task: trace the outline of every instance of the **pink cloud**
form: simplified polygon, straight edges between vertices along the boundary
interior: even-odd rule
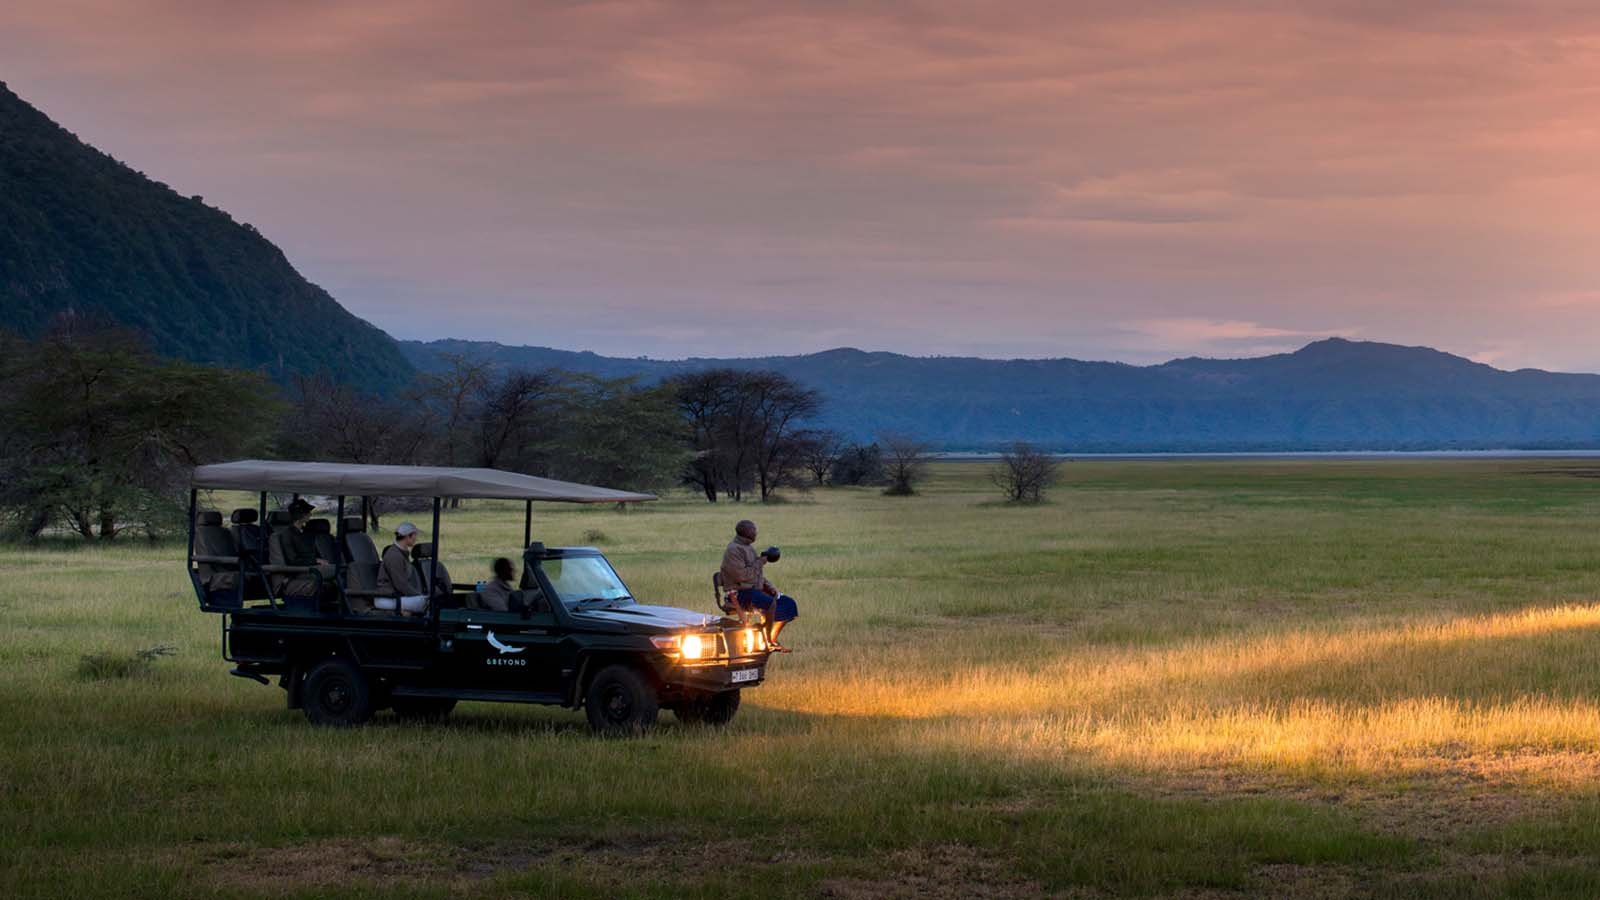
[[[113,155],[256,224],[353,309],[397,334],[527,335],[536,342],[677,355],[718,351],[729,316],[757,307],[795,349],[816,349],[846,333],[853,343],[927,353],[959,349],[1156,358],[1198,347],[1287,342],[1334,332],[1502,352],[1506,362],[1600,369],[1600,353],[1573,337],[1600,327],[1600,305],[1581,300],[1600,283],[1592,236],[1599,224],[1600,6],[1557,1],[1373,4],[1214,2],[861,3],[486,2],[463,8],[425,2],[244,4],[68,0],[12,3],[0,10],[0,47],[13,88]],[[1119,345],[1127,322],[1146,323]]]

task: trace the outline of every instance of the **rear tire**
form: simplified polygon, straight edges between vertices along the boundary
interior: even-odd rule
[[[614,735],[639,734],[654,726],[659,712],[659,701],[655,690],[639,672],[630,667],[618,664],[605,667],[590,682],[585,698],[585,711],[591,728],[597,732]]]
[[[395,697],[392,701],[392,706],[396,716],[401,719],[416,722],[436,723],[445,720],[456,706],[457,700],[450,698],[418,697]]]
[[[357,667],[346,661],[338,659],[328,659],[313,667],[308,674],[302,689],[302,705],[307,719],[314,725],[332,727],[352,727],[366,722],[372,714],[371,690],[365,677]]]

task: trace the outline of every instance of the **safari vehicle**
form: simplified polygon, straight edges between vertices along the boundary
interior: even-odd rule
[[[769,654],[763,631],[731,617],[638,603],[600,550],[588,547],[548,547],[532,540],[533,502],[626,503],[654,500],[649,496],[487,469],[420,467],[247,460],[197,467],[192,480],[187,568],[202,611],[221,614],[222,658],[234,664],[230,674],[266,685],[275,676],[289,703],[318,725],[355,726],[386,707],[405,718],[442,719],[462,700],[545,704],[585,710],[590,726],[600,732],[635,732],[651,727],[663,707],[685,722],[725,725],[738,711],[741,690],[763,683]],[[521,575],[508,612],[485,609],[474,586],[451,586],[439,556],[440,510],[448,497],[525,501]],[[432,542],[414,546],[413,563],[431,599],[421,614],[406,614],[399,601],[374,609],[379,553],[362,515],[346,515],[346,499],[363,498],[362,511],[378,496],[432,498]],[[290,515],[268,509],[268,493],[333,497],[334,519],[313,518],[306,527],[331,567],[297,568],[281,564]],[[221,511],[197,509],[201,490],[247,491],[257,495],[257,506],[233,510],[225,527]],[[283,590],[290,579],[307,577],[318,585],[314,596],[294,597]]]

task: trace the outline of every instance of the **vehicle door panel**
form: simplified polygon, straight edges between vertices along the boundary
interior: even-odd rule
[[[441,663],[445,664],[445,677],[451,686],[465,689],[552,692],[558,690],[560,678],[560,638],[555,617],[549,612],[522,613],[462,609],[440,611]]]

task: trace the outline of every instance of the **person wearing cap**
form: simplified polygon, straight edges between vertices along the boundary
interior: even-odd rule
[[[376,583],[376,589],[381,597],[401,598],[403,610],[410,612],[421,611],[415,607],[425,603],[419,577],[411,563],[411,550],[420,540],[420,530],[411,522],[402,522],[395,530],[394,542],[387,546],[382,553]]]
[[[321,576],[320,582],[326,591],[332,583],[335,575],[334,565],[319,555],[315,536],[305,530],[315,510],[313,505],[301,498],[296,497],[287,508],[293,524],[281,540],[281,549],[284,565],[317,570]],[[309,572],[293,577],[283,585],[282,595],[292,597],[311,597],[315,595],[319,581],[315,575]]]
[[[728,544],[721,565],[721,572],[725,589],[735,592],[736,601],[743,610],[759,610],[767,621],[767,637],[769,645],[778,652],[789,652],[776,639],[786,624],[798,616],[797,604],[793,598],[779,593],[777,589],[764,575],[764,564],[771,559],[776,559],[776,548],[771,548],[764,553],[758,553],[753,546],[758,533],[756,524],[750,520],[742,520],[736,524],[734,540]]]

